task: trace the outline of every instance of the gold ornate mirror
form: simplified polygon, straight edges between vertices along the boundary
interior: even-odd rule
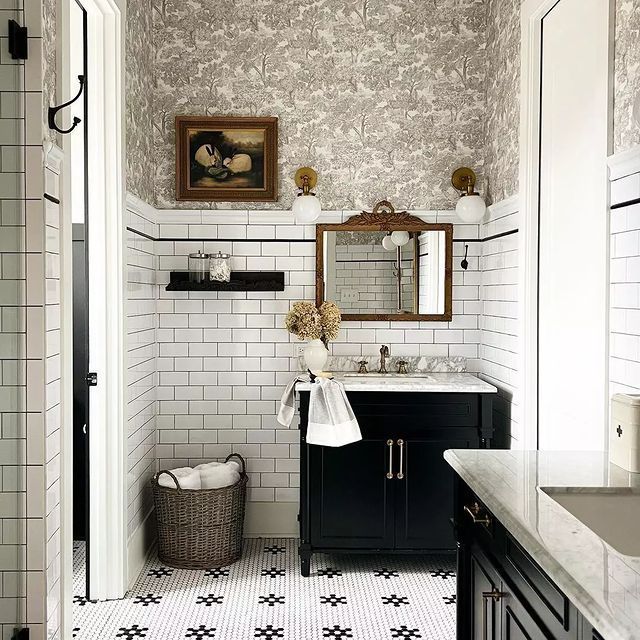
[[[341,308],[343,320],[451,321],[452,317],[452,259],[453,225],[427,223],[405,211],[397,212],[389,201],[378,202],[372,212],[363,212],[340,224],[316,224],[316,301],[319,306],[326,299],[333,301]]]

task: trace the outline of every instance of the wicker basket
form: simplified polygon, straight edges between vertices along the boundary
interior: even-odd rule
[[[241,558],[247,479],[245,460],[239,454],[231,454],[226,460],[237,457],[241,464],[240,480],[232,486],[217,489],[195,490],[181,489],[175,476],[170,471],[159,471],[151,481],[156,513],[158,538],[158,555],[162,563],[175,568],[196,569],[215,568],[231,564]],[[176,489],[160,486],[157,480],[162,473],[172,477],[176,485]]]

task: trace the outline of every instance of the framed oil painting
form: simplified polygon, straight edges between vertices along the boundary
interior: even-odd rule
[[[262,202],[277,201],[277,118],[176,116],[176,200],[205,201],[231,201]]]

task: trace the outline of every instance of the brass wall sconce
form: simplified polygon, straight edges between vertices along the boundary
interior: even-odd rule
[[[297,195],[292,207],[296,222],[300,224],[309,224],[314,222],[319,218],[321,211],[321,205],[318,198],[311,190],[316,187],[318,177],[316,171],[309,167],[303,167],[297,170],[294,178],[296,185],[300,191]]]
[[[462,221],[469,223],[477,223],[481,221],[485,214],[486,210],[486,205],[482,197],[475,191],[476,175],[474,171],[467,167],[460,167],[454,171],[451,180],[453,187],[462,194],[456,206],[456,212]]]

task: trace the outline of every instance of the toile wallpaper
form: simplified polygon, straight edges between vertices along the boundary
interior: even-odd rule
[[[133,2],[128,2],[125,43],[127,65],[125,82],[126,98],[125,120],[127,143],[126,159],[127,169],[127,190],[151,205],[154,203],[154,165],[157,155],[154,151],[153,140],[153,113],[154,57],[152,18],[152,0],[137,0]]]
[[[615,77],[614,130],[614,151],[619,152],[629,149],[640,144],[640,0],[617,0],[616,9]]]
[[[387,198],[408,209],[449,209],[457,199],[449,181],[453,168],[468,163],[482,174],[485,75],[485,0],[254,0],[153,0],[156,86],[153,101],[153,153],[146,161],[155,168],[155,201],[160,208],[202,208],[202,203],[174,202],[174,116],[178,114],[279,116],[279,203],[214,203],[221,208],[289,208],[294,195],[293,175],[298,166],[309,165],[319,170],[318,194],[325,209],[361,209]],[[136,154],[135,171],[141,171],[144,154]]]
[[[60,144],[59,134],[49,129],[47,119],[48,107],[56,102],[56,65],[57,61],[56,54],[56,0],[41,0],[42,4],[42,72],[43,94],[43,140]]]
[[[487,0],[486,99],[485,132],[485,194],[488,205],[519,193],[519,139],[520,97],[520,16],[521,0]]]

